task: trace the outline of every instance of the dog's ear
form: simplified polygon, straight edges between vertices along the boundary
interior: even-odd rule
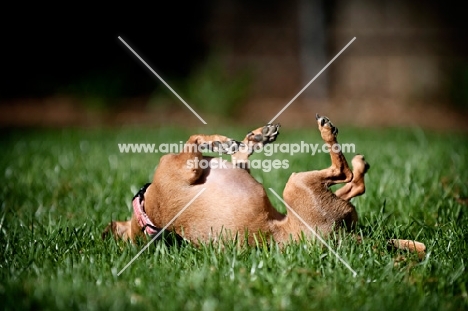
[[[131,228],[131,221],[113,221],[109,224],[108,224],[101,235],[102,239],[106,239],[111,232],[113,236],[117,239],[119,238],[123,240],[127,240],[130,236]]]
[[[115,226],[115,222],[111,221],[113,222],[109,223],[103,231],[101,235],[102,240],[104,240],[108,237],[110,233],[114,234]]]

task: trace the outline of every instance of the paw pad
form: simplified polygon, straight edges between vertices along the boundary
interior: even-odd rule
[[[331,132],[333,135],[337,135],[338,133],[338,128],[334,126],[332,122],[328,118],[324,116],[320,116],[319,114],[316,114],[316,119],[320,126],[320,127],[325,128],[330,128]]]
[[[280,124],[275,124],[273,125],[269,124],[262,128],[262,141],[263,143],[267,143],[274,142],[279,134],[279,132]]]

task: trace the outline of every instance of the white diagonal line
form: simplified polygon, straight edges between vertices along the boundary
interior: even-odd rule
[[[140,60],[160,81],[184,104],[194,115],[198,117],[200,121],[206,125],[207,123],[196,113],[194,109],[181,98],[164,80],[136,53],[119,35],[119,40]]]
[[[336,60],[341,53],[351,45],[351,43],[357,38],[355,37],[335,56],[313,79],[312,80],[292,99],[291,99],[289,103],[267,124],[272,124],[278,117],[281,114],[287,109],[298,96],[304,91],[314,82],[316,78],[321,75],[323,71],[325,71],[328,66]]]
[[[189,202],[170,220],[168,224],[162,228],[160,232],[153,237],[151,241],[147,243],[143,249],[141,249],[139,253],[134,257],[132,259],[117,275],[118,276],[126,270],[142,253],[144,251],[172,224],[195,200],[196,199],[206,190],[206,188],[202,188],[198,194]]]
[[[268,189],[288,208],[289,212],[290,211],[311,231],[321,243],[325,245],[352,273],[355,278],[357,274],[357,272],[351,268],[349,264],[345,261],[327,244],[323,238],[316,233],[314,229],[303,220],[286,202],[271,188]]]

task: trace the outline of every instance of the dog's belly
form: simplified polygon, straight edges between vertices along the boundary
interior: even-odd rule
[[[176,221],[176,227],[182,225],[185,237],[191,240],[206,240],[216,238],[221,231],[226,235],[244,234],[245,232],[254,233],[261,231],[268,234],[270,230],[268,218],[271,217],[271,206],[262,185],[255,180],[247,171],[230,166],[226,168],[220,168],[212,166],[202,178],[200,182],[189,191],[193,198],[203,187],[205,190],[180,217],[180,221]]]
[[[215,190],[220,194],[212,194],[216,196],[226,196],[233,199],[248,198],[256,199],[261,192],[264,192],[263,186],[254,179],[246,170],[234,167],[231,165],[227,168],[211,168],[207,174],[208,175],[203,176],[203,183],[200,185],[207,188],[207,190]]]

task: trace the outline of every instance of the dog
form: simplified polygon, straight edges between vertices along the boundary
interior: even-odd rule
[[[297,213],[282,214],[273,207],[263,186],[250,175],[249,156],[267,144],[274,142],[279,134],[279,124],[269,124],[248,133],[241,142],[221,135],[191,135],[179,154],[169,154],[162,156],[154,174],[153,181],[142,188],[133,199],[133,215],[129,221],[112,221],[104,231],[103,238],[110,232],[118,239],[135,241],[137,237],[146,235],[153,236],[165,228],[196,244],[215,240],[228,236],[233,239],[243,236],[248,244],[254,245],[260,237],[264,240],[272,240],[282,245],[301,239],[304,235],[314,240],[310,227],[318,234],[325,237],[341,227],[351,232],[358,220],[357,212],[350,200],[365,193],[365,184],[364,177],[370,166],[361,154],[353,157],[351,170],[341,151],[330,151],[331,167],[321,170],[292,173],[284,188],[283,197],[286,204]],[[332,146],[338,143],[337,138],[338,130],[328,118],[317,114],[316,118],[318,129],[325,144]],[[418,253],[420,257],[424,256],[425,245],[417,241],[394,239],[387,242],[392,246]],[[220,158],[204,156],[201,151],[202,147],[208,150],[231,154],[231,162],[225,162]],[[334,193],[329,188],[337,184],[346,184]],[[205,165],[198,165],[204,161]]]

